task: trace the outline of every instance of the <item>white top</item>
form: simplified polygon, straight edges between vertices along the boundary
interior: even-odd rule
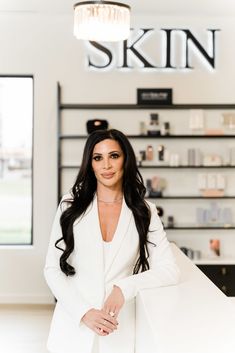
[[[107,260],[108,261],[110,250],[110,249],[112,245],[113,241],[108,242],[103,240],[103,244],[104,256],[104,262],[105,264]]]

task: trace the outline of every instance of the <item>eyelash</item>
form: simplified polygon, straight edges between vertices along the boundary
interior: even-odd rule
[[[113,153],[112,155],[111,153],[111,157],[115,159],[119,158],[121,156],[117,153]]]
[[[117,153],[114,153],[109,156],[113,159],[117,159],[121,156]],[[102,158],[102,156],[95,156],[94,155],[93,160],[98,161],[100,161]]]
[[[93,160],[97,161],[101,160],[101,156],[95,156],[94,155]]]

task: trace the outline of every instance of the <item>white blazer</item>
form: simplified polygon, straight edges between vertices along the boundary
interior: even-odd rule
[[[75,248],[69,259],[70,264],[75,267],[76,273],[73,277],[68,277],[60,270],[59,259],[62,254],[61,250],[56,249],[54,245],[56,240],[62,236],[59,220],[61,213],[68,203],[63,202],[59,206],[53,224],[44,272],[46,280],[57,301],[51,325],[48,341],[48,350],[54,353],[92,353],[93,342],[96,334],[81,321],[82,316],[91,308],[101,309],[114,284],[120,287],[125,298],[125,303],[118,316],[119,325],[117,330],[110,335],[98,338],[101,353],[135,353],[135,335],[142,332],[135,332],[135,297],[141,289],[177,284],[179,276],[179,271],[172,253],[161,222],[157,214],[156,206],[150,203],[151,215],[150,231],[148,237],[156,246],[148,244],[150,270],[134,275],[132,274],[134,266],[138,257],[139,238],[132,212],[123,201],[118,224],[114,236],[108,261],[104,264],[103,251],[103,243],[98,214],[97,197],[95,196],[93,201],[85,213],[74,224],[74,234]],[[71,198],[71,195],[64,195],[63,200]],[[63,241],[58,246],[63,247]]]

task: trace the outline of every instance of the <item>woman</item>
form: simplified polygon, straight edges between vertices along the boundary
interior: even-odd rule
[[[84,150],[81,167],[70,195],[64,196],[57,211],[53,226],[45,267],[45,276],[48,284],[57,300],[48,342],[48,349],[54,353],[135,353],[135,298],[140,289],[176,284],[178,280],[178,271],[155,206],[151,203],[144,200],[145,190],[142,178],[137,168],[134,151],[125,135],[119,131],[112,129],[93,132],[88,138]]]

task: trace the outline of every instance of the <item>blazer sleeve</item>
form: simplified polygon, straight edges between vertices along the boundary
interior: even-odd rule
[[[149,241],[155,244],[155,246],[149,243],[148,242],[149,256],[148,262],[149,260],[150,269],[144,272],[129,276],[115,281],[114,285],[120,287],[126,301],[135,297],[140,290],[150,288],[173,285],[178,283],[180,274],[168,241],[160,219],[157,213],[156,206],[150,203],[149,204],[151,211],[151,218],[148,236]]]
[[[81,296],[74,284],[74,277],[67,276],[61,271],[59,262],[62,251],[56,248],[55,245],[56,240],[62,237],[62,233],[60,223],[60,218],[62,211],[67,207],[64,207],[65,202],[61,203],[67,197],[64,196],[58,208],[55,217],[52,228],[46,260],[44,271],[44,275],[47,283],[58,303],[63,306],[66,311],[75,322],[77,324],[81,324],[81,319],[86,312],[91,308],[85,301]],[[63,241],[58,245],[63,248]]]

